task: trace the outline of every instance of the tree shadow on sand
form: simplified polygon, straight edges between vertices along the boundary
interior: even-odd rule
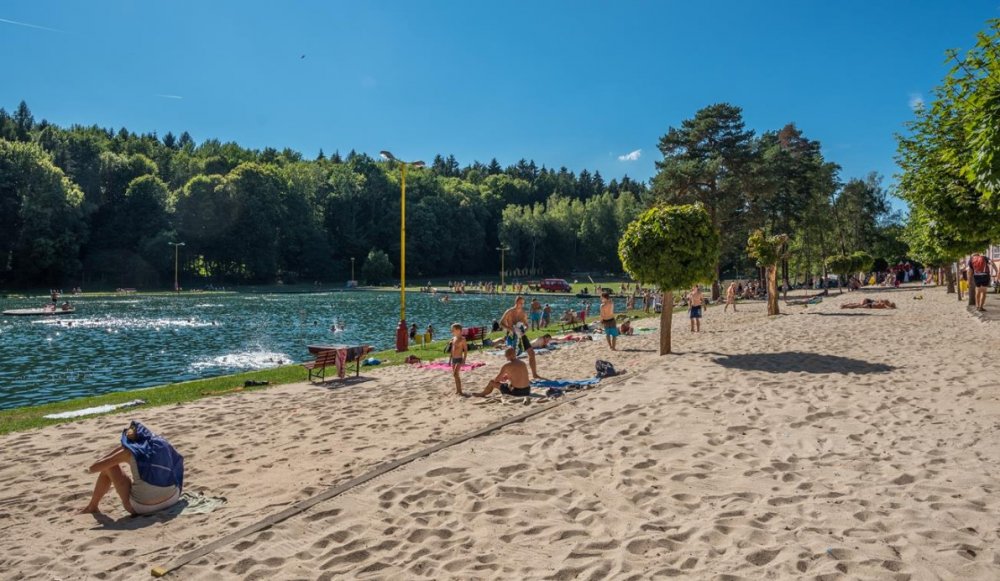
[[[714,358],[713,362],[726,368],[773,373],[788,373],[795,372],[819,374],[835,373],[844,374],[870,374],[885,373],[895,370],[894,366],[832,355],[791,351],[792,352],[724,355]]]

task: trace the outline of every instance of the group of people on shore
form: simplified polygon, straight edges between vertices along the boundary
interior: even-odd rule
[[[468,343],[463,334],[463,326],[457,322],[451,326],[452,337],[447,350],[455,384],[456,395],[484,397],[495,391],[512,396],[530,396],[530,380],[542,378],[537,371],[536,348],[544,348],[556,342],[548,333],[533,341],[529,339],[527,332],[546,328],[551,320],[551,308],[548,304],[543,307],[536,298],[526,307],[524,296],[517,296],[512,307],[508,308],[493,327],[505,332],[504,353],[506,361],[494,379],[490,380],[483,390],[477,393],[468,394],[463,391],[461,371],[468,354]],[[618,325],[613,300],[608,292],[601,294],[600,316],[602,329],[609,347],[617,351],[617,338],[623,333]],[[519,351],[527,355],[527,364],[518,358]],[[570,321],[575,323],[577,314],[570,310],[566,314],[574,318]],[[632,328],[629,320],[625,329],[631,334]],[[584,320],[587,313],[585,308],[580,314]]]

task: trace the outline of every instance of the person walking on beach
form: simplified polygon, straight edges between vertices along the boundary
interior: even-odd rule
[[[736,298],[737,290],[736,283],[734,280],[728,287],[726,293],[726,305],[723,312],[727,312],[730,305],[733,307],[734,313],[736,312]]]
[[[687,298],[691,323],[691,332],[700,332],[700,322],[702,317],[702,313],[704,298],[699,285],[694,285]]]
[[[975,252],[970,258],[968,262],[968,266],[971,271],[976,286],[975,293],[975,303],[977,311],[985,311],[985,302],[990,283],[991,274],[998,275],[997,267],[988,259],[979,252]]]
[[[549,304],[545,304],[542,313],[542,327],[548,327],[551,323],[551,319],[552,309]]]
[[[461,367],[465,362],[468,350],[467,341],[462,334],[462,327],[460,323],[456,323],[451,326],[452,338],[450,344],[450,364],[452,368],[456,389],[457,395],[463,395],[462,386],[460,376]]]
[[[537,298],[533,298],[530,307],[530,318],[531,330],[537,330],[541,329],[542,316],[543,312],[542,306]]]
[[[612,351],[616,351],[616,343],[619,332],[615,318],[614,307],[614,303],[608,292],[602,292],[601,297],[600,316],[601,322],[607,342]]]
[[[520,343],[521,347],[528,355],[530,369],[533,378],[541,379],[537,372],[535,353],[526,334],[528,323],[528,316],[524,308],[524,298],[520,296],[516,297],[514,306],[506,310],[499,321],[501,328],[507,332],[508,336],[515,340],[515,344]]]
[[[518,359],[514,348],[509,347],[504,351],[507,362],[500,370],[496,378],[490,381],[482,392],[472,395],[476,397],[485,397],[495,390],[499,390],[503,394],[518,397],[530,396],[530,380],[528,374],[528,369],[524,362]]]

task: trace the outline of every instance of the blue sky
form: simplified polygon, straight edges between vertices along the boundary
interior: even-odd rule
[[[144,132],[189,131],[197,141],[212,137],[253,147],[291,147],[312,158],[319,149],[375,153],[388,148],[402,158],[431,159],[435,153],[454,154],[462,164],[496,157],[505,165],[524,157],[552,167],[599,169],[607,179],[624,175],[646,180],[653,175],[657,140],[669,128],[709,103],[727,101],[742,107],[749,127],[762,132],[794,120],[807,136],[821,141],[828,158],[843,165],[843,178],[893,172],[894,134],[911,115],[911,101],[927,95],[945,74],[944,49],[970,46],[988,18],[1000,16],[997,4],[977,1],[786,1],[780,2],[578,1],[293,2],[174,0],[169,2],[6,0],[0,4],[0,52],[5,58],[0,80],[0,105],[11,111],[24,98],[37,116],[61,124],[95,124]]]

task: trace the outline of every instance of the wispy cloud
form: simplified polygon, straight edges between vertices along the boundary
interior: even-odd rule
[[[925,102],[922,94],[918,93],[911,93],[908,102],[909,106],[912,110],[917,111],[923,109],[925,105]]]
[[[637,149],[626,154],[617,156],[619,161],[634,161],[638,160],[641,156],[642,151],[641,149]]]
[[[168,94],[155,94],[154,96],[167,99],[181,100],[183,97],[178,95]]]
[[[43,26],[22,22],[6,19],[0,18],[0,23],[4,23],[35,29],[61,33],[64,31],[57,29]]]

